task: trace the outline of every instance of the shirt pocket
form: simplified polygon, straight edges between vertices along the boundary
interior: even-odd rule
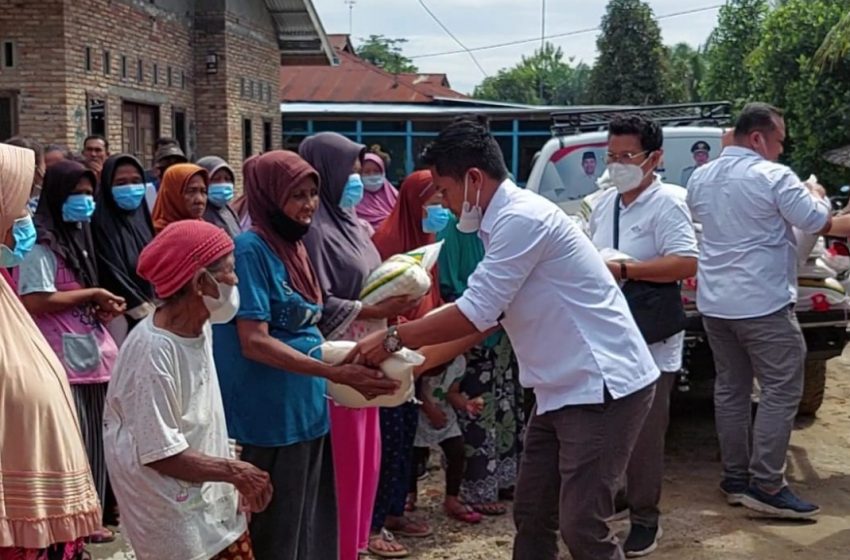
[[[63,355],[65,364],[71,371],[78,373],[90,373],[96,370],[101,364],[101,354],[97,339],[93,332],[88,334],[64,333],[62,336]]]

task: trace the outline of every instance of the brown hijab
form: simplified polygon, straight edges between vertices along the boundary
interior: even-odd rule
[[[282,212],[293,188],[308,178],[312,178],[319,186],[319,175],[311,166],[294,152],[279,150],[268,152],[254,159],[251,165],[246,167],[246,174],[244,178],[245,192],[248,209],[252,222],[252,230],[262,237],[282,261],[288,273],[291,286],[307,300],[318,304],[322,304],[322,291],[316,274],[303,241],[289,242],[276,233],[273,225],[275,217]]]
[[[183,196],[183,192],[190,181],[195,175],[201,174],[206,184],[209,185],[209,175],[207,171],[199,166],[193,164],[185,163],[170,166],[163,177],[154,208],[152,217],[154,224],[154,229],[157,234],[172,222],[189,219],[193,219],[187,209]]]

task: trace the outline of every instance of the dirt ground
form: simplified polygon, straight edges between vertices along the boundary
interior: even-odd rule
[[[718,451],[709,400],[694,397],[680,398],[674,407],[674,416],[668,436],[668,457],[662,506],[664,535],[659,548],[651,557],[660,560],[789,560],[803,554],[818,560],[847,560],[850,556],[850,397],[850,351],[830,363],[826,400],[816,419],[799,420],[792,438],[788,467],[788,480],[802,496],[819,504],[823,510],[815,523],[780,522],[752,517],[746,509],[727,507],[717,489],[719,478]],[[415,553],[411,557],[421,560],[501,560],[510,558],[513,529],[510,516],[487,518],[478,526],[465,526],[445,518],[440,508],[441,478],[438,471],[432,475],[421,490],[419,515],[428,519],[435,526],[435,536],[418,541],[406,540]],[[118,542],[89,548],[94,558],[102,560],[130,560],[135,557]],[[627,522],[615,526],[622,535],[627,529]]]

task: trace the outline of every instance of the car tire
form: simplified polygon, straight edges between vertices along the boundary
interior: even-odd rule
[[[798,414],[802,416],[813,416],[820,409],[824,399],[826,379],[826,362],[822,360],[816,361],[807,361],[805,365],[805,373],[803,394],[798,409]]]

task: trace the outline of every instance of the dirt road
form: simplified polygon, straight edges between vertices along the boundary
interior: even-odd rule
[[[817,419],[799,422],[792,438],[787,477],[801,495],[819,504],[823,510],[816,523],[785,523],[751,517],[745,509],[727,507],[716,489],[719,479],[718,451],[709,403],[704,400],[679,399],[668,439],[668,460],[662,508],[664,536],[659,549],[652,557],[661,560],[792,560],[805,555],[813,560],[850,560],[850,353],[830,363],[826,402]],[[437,473],[427,485],[420,500],[420,515],[427,517],[436,527],[436,536],[420,541],[407,541],[415,550],[413,557],[422,560],[505,560],[510,558],[513,529],[509,516],[487,519],[479,526],[469,527],[445,519],[439,507],[441,489]],[[129,560],[134,557],[117,544],[90,548],[96,560]],[[616,527],[624,532],[628,525],[620,524]]]

